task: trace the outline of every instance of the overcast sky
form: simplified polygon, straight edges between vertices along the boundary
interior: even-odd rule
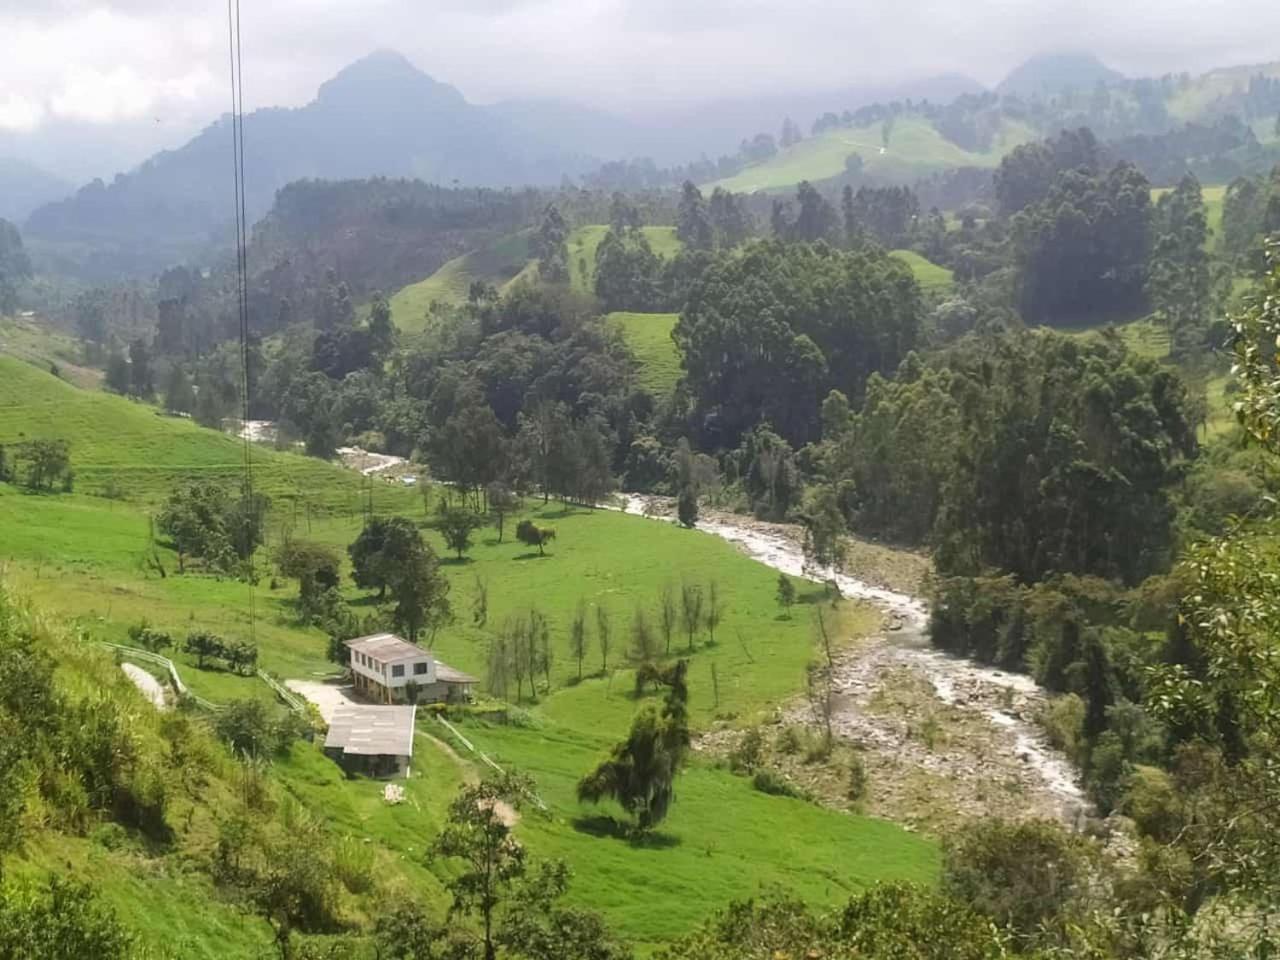
[[[956,70],[993,84],[1013,65],[1043,49],[1088,49],[1130,75],[1280,59],[1280,2],[1271,0],[786,0],[242,0],[246,105],[299,105],[311,99],[317,86],[342,66],[376,48],[395,48],[438,79],[452,83],[476,103],[513,97],[558,96],[624,109],[638,104],[844,87],[868,81],[894,81]],[[111,125],[136,131],[137,149],[149,151],[155,142],[177,145],[228,107],[225,0],[0,0],[0,131],[34,143],[48,127]]]

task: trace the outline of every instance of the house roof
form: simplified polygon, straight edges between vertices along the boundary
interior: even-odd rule
[[[350,650],[362,653],[375,660],[383,663],[410,658],[430,657],[428,651],[403,639],[397,635],[389,633],[379,633],[349,640],[344,643]]]
[[[353,704],[337,708],[332,715],[325,743],[325,748],[340,748],[345,754],[412,757],[416,707],[411,706],[365,705]]]
[[[437,680],[441,682],[466,684],[478,682],[476,678],[455,669],[439,661],[436,661],[435,668]]]

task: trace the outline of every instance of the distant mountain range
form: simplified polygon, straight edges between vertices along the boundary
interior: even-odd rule
[[[458,90],[427,75],[397,53],[381,50],[350,65],[320,87],[314,101],[302,107],[260,109],[245,117],[247,208],[252,221],[267,212],[279,188],[297,180],[384,177],[414,178],[444,186],[553,185],[598,169],[602,161],[649,156],[660,167],[736,153],[740,142],[762,131],[777,134],[785,116],[806,131],[817,116],[881,103],[928,100],[939,106],[986,89],[968,76],[950,74],[906,84],[759,97],[617,114],[556,100],[528,100],[479,105],[468,102]],[[181,147],[160,152],[108,183],[97,179],[68,196],[65,184],[30,167],[0,162],[0,216],[25,220],[24,236],[39,268],[94,280],[151,275],[177,262],[203,260],[231,243],[231,124],[225,115]],[[1123,85],[1124,78],[1091,55],[1061,53],[1035,57],[1013,70],[995,92],[1046,101],[1068,91],[1089,95],[1099,83]],[[1278,75],[1273,65],[1187,78],[1168,105],[1166,127],[1236,110],[1254,71]],[[1045,121],[1090,122],[1083,112],[1057,105],[1057,111],[1040,109]],[[840,170],[849,148],[833,145]],[[1126,128],[1106,136],[1124,136],[1136,131]],[[1045,133],[1034,125],[1025,136]]]
[[[457,89],[431,78],[395,52],[379,51],[352,64],[321,86],[314,101],[297,109],[273,108],[255,111],[244,118],[248,207],[251,220],[266,212],[280,186],[305,178],[411,177],[448,186],[552,185],[595,169],[604,160],[648,155],[664,166],[702,155],[735,151],[740,140],[763,129],[775,132],[786,115],[806,124],[829,105],[854,106],[890,96],[949,98],[981,87],[970,78],[947,76],[907,86],[871,88],[728,102],[628,117],[558,101],[513,101],[484,106],[469,103]],[[146,275],[229,242],[233,213],[230,182],[231,126],[225,115],[181,148],[161,152],[107,184],[97,179],[72,195],[36,208],[25,224],[24,235],[45,268],[99,280],[119,275]],[[24,200],[16,217],[36,205]],[[55,189],[35,201],[52,199]]]
[[[0,218],[14,222],[21,222],[34,210],[42,205],[66,195],[73,188],[68,182],[29,163],[12,158],[0,157]]]

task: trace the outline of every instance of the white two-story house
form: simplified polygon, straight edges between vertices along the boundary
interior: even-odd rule
[[[476,679],[436,660],[430,652],[392,633],[381,633],[345,641],[350,653],[350,666],[356,691],[373,701],[388,704],[409,701],[422,702],[457,701],[470,699]]]

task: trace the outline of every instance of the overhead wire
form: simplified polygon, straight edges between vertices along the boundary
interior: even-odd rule
[[[247,553],[249,598],[248,615],[250,641],[256,641],[256,601],[253,532],[262,518],[257,517],[258,505],[253,491],[252,443],[249,426],[251,410],[250,329],[247,254],[247,212],[244,151],[244,113],[242,56],[239,0],[227,0],[229,68],[233,159],[234,204],[241,409],[241,429],[243,464],[242,501],[244,513],[238,521],[244,525],[240,535],[250,538],[246,546]]]

